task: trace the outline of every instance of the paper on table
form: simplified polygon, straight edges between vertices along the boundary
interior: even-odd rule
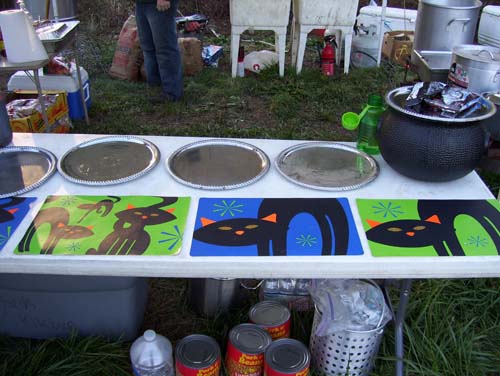
[[[8,60],[13,63],[22,63],[48,59],[47,53],[42,43],[38,37],[26,14],[21,10],[8,10],[0,12],[0,26],[1,28]]]

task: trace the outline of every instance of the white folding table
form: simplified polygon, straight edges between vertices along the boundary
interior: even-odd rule
[[[404,280],[396,323],[397,341],[396,354],[399,359],[397,374],[402,376],[402,326],[412,278],[475,278],[500,277],[500,256],[437,257],[373,257],[370,253],[367,241],[355,204],[356,198],[403,199],[490,199],[494,197],[475,171],[458,180],[442,183],[421,182],[404,177],[390,168],[380,156],[375,156],[381,171],[375,180],[356,190],[336,192],[310,189],[295,184],[282,177],[274,166],[274,161],[280,152],[290,146],[304,142],[296,140],[239,139],[263,150],[271,159],[271,167],[267,174],[253,184],[233,190],[219,191],[200,190],[183,185],[172,178],[167,171],[165,164],[168,157],[179,148],[203,138],[154,136],[139,136],[154,143],[161,151],[161,161],[152,171],[137,179],[127,183],[110,186],[88,186],[71,183],[57,173],[41,186],[25,195],[39,198],[32,209],[0,253],[0,273],[17,273],[100,276],[122,276],[206,278],[214,277],[245,278],[345,278],[398,279]],[[346,197],[349,201],[364,252],[359,256],[217,257],[190,257],[190,249],[198,203],[200,197],[243,198],[319,198]],[[191,200],[181,252],[176,256],[109,256],[15,255],[14,250],[47,195],[109,195],[130,195],[190,196]],[[75,145],[102,135],[15,133],[12,145],[42,147],[54,153],[58,158]]]

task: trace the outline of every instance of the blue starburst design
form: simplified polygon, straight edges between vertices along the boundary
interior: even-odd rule
[[[378,202],[378,205],[375,205],[371,207],[376,210],[374,210],[374,214],[379,214],[383,213],[383,217],[385,218],[388,216],[392,216],[393,218],[397,218],[399,214],[403,214],[404,212],[400,210],[398,210],[402,207],[399,205],[394,207],[392,202],[388,202],[387,205],[382,202]]]
[[[168,238],[164,239],[158,241],[158,243],[172,242],[172,244],[167,248],[170,252],[178,243],[182,241],[182,234],[179,229],[178,225],[174,225],[174,228],[175,232],[173,233],[162,231],[161,234],[164,235],[168,236]]]
[[[66,196],[68,197],[63,197],[61,200],[61,205],[64,207],[72,206],[77,200],[76,197],[72,196]]]
[[[302,246],[303,247],[307,247],[305,246],[311,247],[315,244],[317,243],[317,238],[309,234],[307,235],[300,235],[300,236],[296,238],[296,243]]]
[[[234,200],[229,203],[225,202],[227,201],[222,199],[221,204],[214,204],[213,206],[218,209],[213,210],[214,213],[220,212],[220,216],[222,217],[228,214],[232,217],[234,217],[236,212],[237,213],[243,213],[243,210],[240,209],[244,207],[244,205],[243,204],[239,204]]]
[[[467,240],[466,245],[471,246],[475,246],[476,248],[485,247],[487,246],[489,242],[488,241],[486,238],[482,238],[478,235],[476,236],[470,236]]]
[[[80,250],[81,248],[81,244],[78,242],[73,242],[66,246],[66,249],[70,252],[76,252]]]
[[[6,235],[0,234],[0,245],[4,245],[10,237],[11,235],[11,231],[12,227],[8,225]]]

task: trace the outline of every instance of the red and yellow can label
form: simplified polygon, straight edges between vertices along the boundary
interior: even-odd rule
[[[210,365],[205,368],[195,369],[188,367],[182,363],[176,360],[176,376],[219,376],[221,363],[220,359],[217,359],[214,363]]]
[[[264,354],[248,354],[244,353],[238,349],[229,341],[226,356],[226,370],[227,376],[260,376],[263,374]]]

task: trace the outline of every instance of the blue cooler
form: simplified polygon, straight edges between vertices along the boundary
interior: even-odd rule
[[[72,76],[60,75],[44,75],[42,69],[40,69],[39,74],[42,90],[51,90],[66,91],[69,110],[70,119],[84,119],[85,115],[83,106],[80,95],[77,75],[75,71]],[[36,90],[35,84],[31,79],[24,71],[18,71],[10,77],[7,87],[9,91],[24,90]],[[88,74],[84,68],[80,66],[80,71],[87,110],[91,104],[89,80]]]

